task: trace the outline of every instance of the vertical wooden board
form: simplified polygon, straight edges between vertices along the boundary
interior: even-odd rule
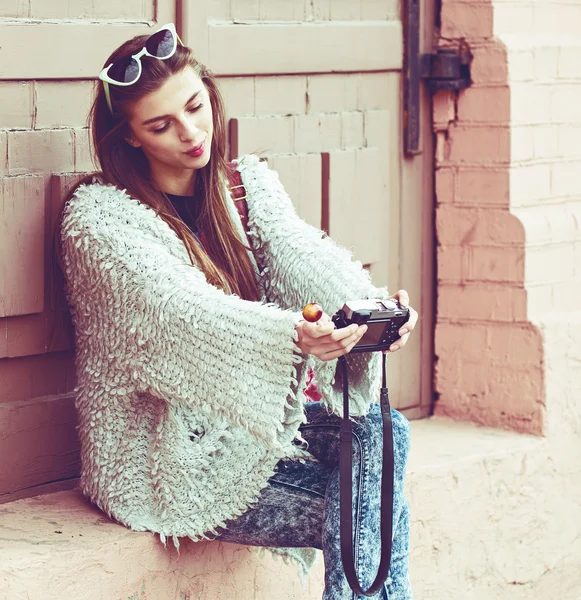
[[[353,200],[357,192],[355,183],[356,173],[356,163],[353,151],[332,150],[329,154],[329,235],[340,245],[353,250],[353,233],[356,211]]]
[[[2,331],[2,338],[0,342],[0,358],[25,356],[44,353],[46,345],[47,325],[48,313],[40,313],[40,314],[11,317],[6,317],[0,320],[0,331]]]
[[[45,200],[43,190],[43,178],[36,176],[5,178],[0,182],[0,316],[10,316],[42,312],[44,305],[44,284]]]
[[[19,402],[42,397],[67,393],[73,389],[75,384],[75,370],[74,353],[68,351],[15,358],[6,358],[0,359],[0,403],[7,402]]]
[[[11,404],[0,404],[0,501],[3,495],[16,493],[21,490],[53,481],[75,477],[79,474],[80,468],[79,442],[76,430],[77,418],[72,396]]]
[[[51,177],[49,210],[47,220],[47,274],[46,278],[48,291],[47,309],[56,312],[64,311],[68,313],[68,306],[64,290],[64,276],[58,263],[56,249],[60,244],[59,232],[58,227],[62,210],[68,195],[87,175],[86,173],[76,174],[57,174]],[[67,330],[59,333],[57,329],[54,334],[58,339],[62,339],[62,333],[67,339],[69,336]],[[67,321],[65,317],[64,323],[67,328]],[[54,327],[58,327],[59,318]]]
[[[380,160],[379,150],[373,148],[356,150],[336,151],[329,152],[330,168],[329,205],[329,234],[338,243],[352,250],[355,258],[365,264],[373,264],[379,260],[387,239],[387,232],[381,227],[380,210],[382,199],[383,179],[379,170]]]
[[[292,154],[290,155],[272,155],[267,157],[269,166],[278,173],[282,183],[290,197],[299,216],[314,227],[321,228],[322,201],[321,196],[321,154]]]
[[[377,148],[369,148],[355,151],[356,170],[355,181],[357,191],[353,199],[354,209],[357,213],[353,235],[357,258],[364,264],[376,264],[380,259],[383,252],[387,253],[388,231],[382,224],[383,208],[385,204],[384,179],[381,168],[380,153]]]

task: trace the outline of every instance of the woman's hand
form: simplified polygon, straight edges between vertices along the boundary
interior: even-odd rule
[[[296,344],[303,354],[311,354],[324,361],[329,361],[349,353],[353,347],[361,338],[367,330],[367,325],[360,326],[353,324],[345,328],[336,329],[335,325],[327,314],[323,313],[322,317],[315,323],[300,321],[296,328],[299,338]]]
[[[410,334],[415,328],[418,318],[418,313],[413,308],[409,306],[409,294],[404,290],[399,290],[393,297],[393,299],[403,306],[409,308],[410,314],[410,318],[399,330],[400,339],[396,340],[390,347],[388,351],[391,352],[395,352],[405,345],[407,342]]]

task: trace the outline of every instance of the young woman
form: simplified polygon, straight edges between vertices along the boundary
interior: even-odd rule
[[[339,542],[338,443],[342,393],[340,377],[335,382],[336,358],[348,354],[367,328],[354,325],[337,330],[329,317],[349,299],[387,298],[387,290],[374,287],[362,265],[322,233],[299,219],[276,174],[254,156],[244,157],[234,163],[247,195],[248,219],[246,232],[232,198],[234,175],[225,160],[226,135],[224,109],[214,77],[178,39],[172,24],[149,36],[139,36],[124,43],[104,64],[91,113],[92,139],[102,172],[79,186],[64,205],[59,228],[62,264],[75,332],[77,379],[76,397],[82,457],[81,490],[113,519],[135,530],[157,532],[164,543],[169,536],[177,547],[179,536],[261,546],[295,560],[307,571],[320,548],[325,559],[325,600],[355,599],[343,574]],[[369,587],[379,563],[379,499],[381,463],[381,416],[376,402],[380,378],[380,357],[375,353],[348,356],[351,410],[354,418],[353,493],[356,565],[362,587]],[[410,432],[406,418],[393,410],[395,465],[394,537],[390,577],[376,599],[407,600],[411,597],[408,570],[408,508],[402,492]],[[310,367],[316,372],[321,402],[308,402],[303,392]],[[300,313],[305,304],[316,299],[326,312],[317,323],[305,322]],[[404,345],[418,318],[413,310],[392,351]],[[407,305],[406,292],[395,295]]]

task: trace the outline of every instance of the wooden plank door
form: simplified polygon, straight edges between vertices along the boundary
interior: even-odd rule
[[[405,287],[422,317],[421,324],[404,351],[389,358],[389,384],[394,403],[412,419],[429,414],[432,390],[433,220],[433,174],[429,97],[422,96],[422,154],[407,160],[402,153],[402,69],[403,45],[400,1],[394,0],[184,0],[181,29],[198,57],[220,76],[230,121],[230,157],[250,152],[261,153],[279,173],[299,213],[306,220],[327,230],[334,239],[352,249],[356,258],[369,267],[377,285],[388,284],[393,291]],[[433,5],[427,0],[423,7],[425,24],[433,22]],[[428,52],[432,32],[426,26],[421,49]]]

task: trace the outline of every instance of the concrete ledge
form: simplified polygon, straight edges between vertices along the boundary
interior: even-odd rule
[[[551,446],[547,440],[436,418],[412,422],[412,449],[407,486],[412,518],[412,579],[416,598],[446,600],[554,598],[560,600],[579,600],[581,587],[580,542],[559,535],[575,501],[564,493],[555,501],[551,475],[556,470],[550,458]],[[92,600],[180,600],[185,598],[211,600],[261,600],[320,599],[323,587],[321,562],[303,590],[295,568],[269,557],[259,558],[255,549],[215,542],[196,544],[183,540],[179,556],[170,544],[167,549],[150,533],[135,533],[111,521],[74,489],[0,505],[0,597],[4,600],[60,600],[64,597]]]

